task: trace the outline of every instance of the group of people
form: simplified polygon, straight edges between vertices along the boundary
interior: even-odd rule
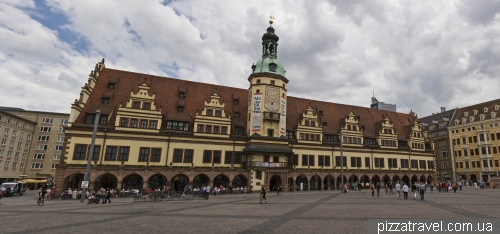
[[[93,202],[97,204],[102,200],[102,204],[106,204],[107,202],[111,203],[111,202],[110,198],[114,196],[115,192],[115,190],[113,189],[109,189],[101,188],[101,189],[97,191],[97,192],[93,190],[89,192],[90,191],[86,191],[86,196],[89,201],[89,203]],[[78,192],[81,194],[81,191]]]

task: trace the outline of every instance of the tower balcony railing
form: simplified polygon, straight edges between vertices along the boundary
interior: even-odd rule
[[[290,168],[290,164],[286,162],[258,162],[255,161],[251,162],[244,162],[243,165],[244,168]]]
[[[264,119],[267,120],[272,120],[279,121],[280,119],[280,113],[270,112],[264,112]]]

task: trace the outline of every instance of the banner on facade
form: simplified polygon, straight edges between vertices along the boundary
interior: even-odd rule
[[[281,163],[277,163],[265,162],[254,162],[254,166],[259,167],[275,167],[273,168],[281,167],[282,165]]]
[[[286,101],[285,97],[281,97],[281,107],[280,124],[280,136],[286,134]]]
[[[261,125],[261,114],[262,98],[262,94],[260,93],[255,93],[253,97],[253,107],[252,126],[252,132],[256,132],[260,131]]]

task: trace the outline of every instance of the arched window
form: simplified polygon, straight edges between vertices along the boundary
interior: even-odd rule
[[[484,115],[481,114],[480,116],[480,120],[483,121],[484,119]]]
[[[469,117],[469,122],[472,123],[474,119],[472,118],[474,117]]]

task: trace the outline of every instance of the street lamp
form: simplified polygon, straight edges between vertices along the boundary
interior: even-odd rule
[[[83,187],[82,185],[82,194],[80,200],[81,203],[83,203],[85,199],[86,190],[90,183],[90,171],[91,163],[93,156],[95,141],[100,115],[100,109],[96,110],[96,116],[94,122],[94,127],[93,132],[90,149],[89,153],[87,157],[88,159],[84,181],[84,183],[85,181],[87,186]]]
[[[344,186],[344,182],[343,167],[343,141],[342,132],[340,132],[340,153],[341,161],[340,159],[341,167],[341,189],[342,193],[344,193],[343,186]]]

